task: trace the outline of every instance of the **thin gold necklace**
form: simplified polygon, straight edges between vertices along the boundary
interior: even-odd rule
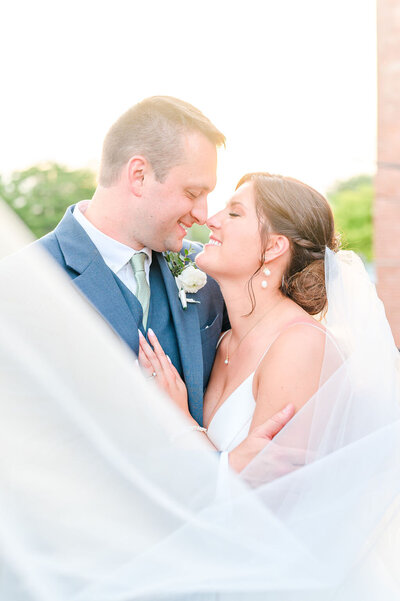
[[[280,303],[282,299],[279,299],[276,304],[272,307],[257,320],[257,321],[244,335],[240,340],[237,346],[233,352],[231,356],[229,356],[229,347],[231,339],[232,334],[232,330],[230,331],[229,340],[228,338],[226,357],[224,361],[224,365],[229,365],[230,360],[232,357],[237,351],[239,347],[242,342],[251,331],[261,322],[263,318],[267,315]]]

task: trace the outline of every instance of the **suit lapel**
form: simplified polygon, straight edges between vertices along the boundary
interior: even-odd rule
[[[104,263],[100,255],[97,259],[93,260],[84,272],[73,281],[81,291],[87,296],[97,309],[106,319],[123,340],[133,349],[138,349],[138,324],[141,318],[140,310],[133,302],[130,309],[110,270]]]
[[[56,235],[67,266],[79,274],[73,281],[77,286],[123,339],[127,342],[130,347],[137,352],[138,348],[138,338],[137,325],[141,318],[141,306],[134,295],[129,307],[118,285],[111,270],[107,267],[98,250],[73,216],[72,212],[67,212],[57,229]]]
[[[203,369],[203,364],[199,317],[198,319],[197,305],[189,303],[187,309],[183,310],[178,294],[178,290],[173,276],[162,254],[160,253],[153,253],[159,262],[166,289],[177,336],[183,371],[186,385],[188,390],[189,402],[189,408],[192,415],[199,423],[202,423]]]

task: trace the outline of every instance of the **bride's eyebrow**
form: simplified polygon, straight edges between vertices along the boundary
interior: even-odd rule
[[[231,200],[230,202],[229,200],[226,206],[229,207],[239,206],[243,208],[245,208],[243,204],[239,201],[235,200]]]

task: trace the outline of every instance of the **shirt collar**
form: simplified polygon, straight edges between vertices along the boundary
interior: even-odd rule
[[[106,264],[114,273],[118,273],[130,260],[135,253],[140,252],[145,252],[151,264],[152,256],[152,250],[144,246],[141,250],[136,250],[108,236],[95,227],[85,216],[84,214],[90,201],[86,200],[78,203],[75,207],[73,213],[74,217],[85,231],[97,248]]]

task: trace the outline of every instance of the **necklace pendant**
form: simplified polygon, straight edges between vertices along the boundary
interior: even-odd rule
[[[224,362],[226,366],[227,365],[229,364],[229,360],[227,357]]]

